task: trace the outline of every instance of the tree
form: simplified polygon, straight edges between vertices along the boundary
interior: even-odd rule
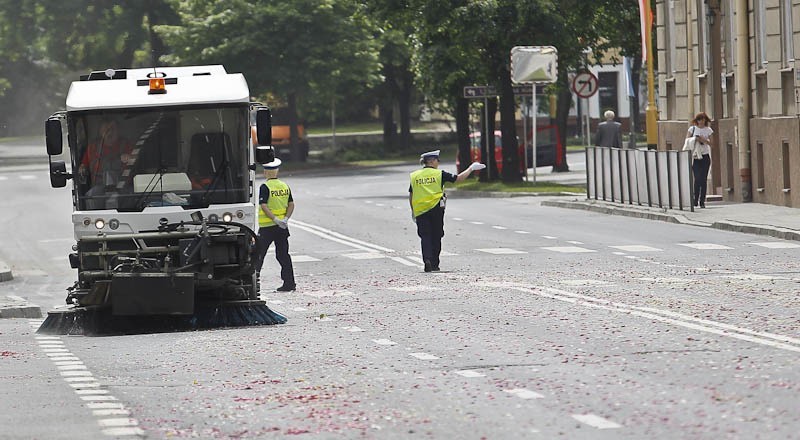
[[[172,53],[162,58],[169,63],[222,63],[232,70],[244,73],[253,93],[259,95],[273,94],[283,100],[289,110],[292,150],[298,151],[297,123],[298,119],[298,102],[302,103],[307,95],[326,97],[329,103],[345,85],[352,88],[364,87],[377,79],[377,49],[372,38],[372,29],[359,4],[352,0],[266,0],[256,1],[232,0],[225,3],[205,0],[192,0],[179,3],[180,25],[157,26],[156,30],[172,48]]]

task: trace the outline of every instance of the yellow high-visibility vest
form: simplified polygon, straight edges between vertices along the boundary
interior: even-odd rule
[[[411,187],[412,191],[411,202],[414,216],[416,217],[428,211],[436,206],[440,201],[444,194],[443,188],[442,171],[438,169],[430,167],[426,167],[410,173]]]
[[[289,186],[278,179],[268,179],[265,183],[269,192],[269,197],[267,201],[267,207],[277,218],[284,219],[286,214],[289,202],[289,197],[291,193]],[[274,221],[266,215],[263,209],[259,206],[259,217],[258,219],[259,227],[266,227],[275,225]]]

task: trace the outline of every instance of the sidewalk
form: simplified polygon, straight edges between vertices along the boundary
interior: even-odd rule
[[[738,203],[721,201],[721,197],[710,195],[706,202],[707,208],[695,208],[695,211],[674,209],[666,209],[593,200],[578,196],[565,197],[561,200],[548,200],[541,203],[545,206],[586,210],[613,215],[619,215],[678,223],[767,236],[790,240],[800,240],[800,209],[781,206],[756,203]],[[568,161],[570,171],[563,173],[553,173],[550,168],[541,168],[537,170],[537,181],[586,186],[585,162],[584,155],[570,154]]]

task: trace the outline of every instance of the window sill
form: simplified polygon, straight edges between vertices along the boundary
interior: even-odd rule
[[[757,76],[766,76],[767,74],[767,70],[766,68],[762,68],[762,69],[757,70],[753,73]]]
[[[756,191],[760,193],[763,193],[765,190],[765,188],[761,187],[762,188],[757,188],[757,190]]]
[[[788,67],[785,67],[778,70],[782,73],[788,73],[794,71],[794,67],[792,66]]]
[[[782,191],[782,192],[787,193],[788,193],[792,190],[789,188],[784,188]]]

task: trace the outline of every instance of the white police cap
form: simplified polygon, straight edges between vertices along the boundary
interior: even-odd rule
[[[264,169],[278,169],[280,166],[282,162],[279,158],[276,158],[271,162],[263,164],[262,165]]]
[[[420,155],[420,158],[424,160],[435,158],[438,158],[440,154],[440,150],[434,150],[432,151],[426,152]]]

